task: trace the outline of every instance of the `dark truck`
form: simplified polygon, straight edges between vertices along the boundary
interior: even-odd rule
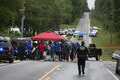
[[[88,57],[92,58],[90,57],[95,57],[97,59],[95,60],[100,60],[100,56],[102,55],[102,49],[100,49],[96,48],[96,45],[94,44],[89,44],[88,51],[89,49],[88,56]]]
[[[116,68],[116,72],[115,70],[116,74],[119,74],[120,76],[120,58],[115,59],[117,60]]]
[[[120,75],[120,50],[115,50],[112,56],[112,60],[113,59],[117,60],[116,69],[115,73]]]
[[[8,63],[13,63],[14,61],[14,57],[12,45],[9,39],[8,41],[5,37],[1,36],[0,37],[0,60],[8,60],[10,62]]]

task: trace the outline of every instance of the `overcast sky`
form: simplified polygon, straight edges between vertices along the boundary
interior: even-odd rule
[[[95,7],[94,2],[95,4],[95,0],[87,0],[89,9],[91,9]]]

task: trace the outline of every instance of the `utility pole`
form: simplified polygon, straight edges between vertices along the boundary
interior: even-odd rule
[[[14,21],[15,17],[13,17],[12,20],[12,28],[14,27],[14,23],[15,19]]]
[[[22,15],[21,22],[21,37],[23,37],[24,31],[24,26],[25,14],[25,2],[24,0],[23,7],[23,8],[19,10]]]

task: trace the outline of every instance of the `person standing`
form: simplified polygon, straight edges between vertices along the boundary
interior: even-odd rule
[[[66,43],[66,60],[69,61],[70,51],[71,47],[69,43]]]
[[[75,56],[74,53],[75,55],[74,45],[75,44],[71,43],[72,47],[71,45],[71,50],[70,57],[71,61],[73,61]]]
[[[59,58],[59,61],[61,61],[61,46],[59,40],[57,43],[56,41],[55,47],[55,51]]]
[[[27,49],[28,55],[27,53],[27,58],[31,59],[32,55],[31,52],[33,48],[31,41],[30,40],[27,44]]]
[[[88,50],[86,46],[84,46],[85,44],[84,40],[83,42],[82,40],[81,45],[77,50],[77,54],[78,62],[78,68],[79,74],[80,76],[82,71],[82,74],[85,74],[85,67],[87,58]]]
[[[26,49],[26,45],[22,43],[19,43],[18,45],[18,49],[19,59],[21,60],[25,60],[26,59],[26,55],[25,51]]]
[[[53,61],[55,60],[54,57],[55,49],[55,45],[56,44],[52,43],[51,48],[51,57]]]
[[[43,52],[44,52],[46,47],[44,43],[41,41],[41,43],[39,45],[39,51],[40,55],[39,53],[40,57],[39,55],[40,59],[44,59]]]
[[[65,62],[65,58],[66,52],[65,54],[66,50],[66,47],[65,42],[62,42],[61,48],[61,52],[62,58]]]

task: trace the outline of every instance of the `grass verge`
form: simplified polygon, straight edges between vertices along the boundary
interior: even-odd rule
[[[110,32],[108,32],[108,31],[104,29],[103,24],[99,21],[93,18],[91,18],[91,26],[96,26],[100,28],[99,32],[97,37],[93,37],[92,39],[93,43],[95,43],[98,48],[102,48],[103,54],[101,57],[102,60],[107,61],[116,61],[112,59],[111,58],[112,54],[116,49],[120,49],[117,47],[120,47],[120,45],[117,44],[119,44],[118,39],[119,38],[117,38],[115,33],[113,33],[112,44],[111,46],[110,43]]]
[[[2,35],[6,37],[10,37],[11,39],[14,38],[19,38],[21,36],[18,34],[13,34],[3,33]]]
[[[64,24],[60,25],[60,29],[63,29],[74,28],[76,29],[77,26],[80,19],[81,18],[77,18],[71,25]]]

